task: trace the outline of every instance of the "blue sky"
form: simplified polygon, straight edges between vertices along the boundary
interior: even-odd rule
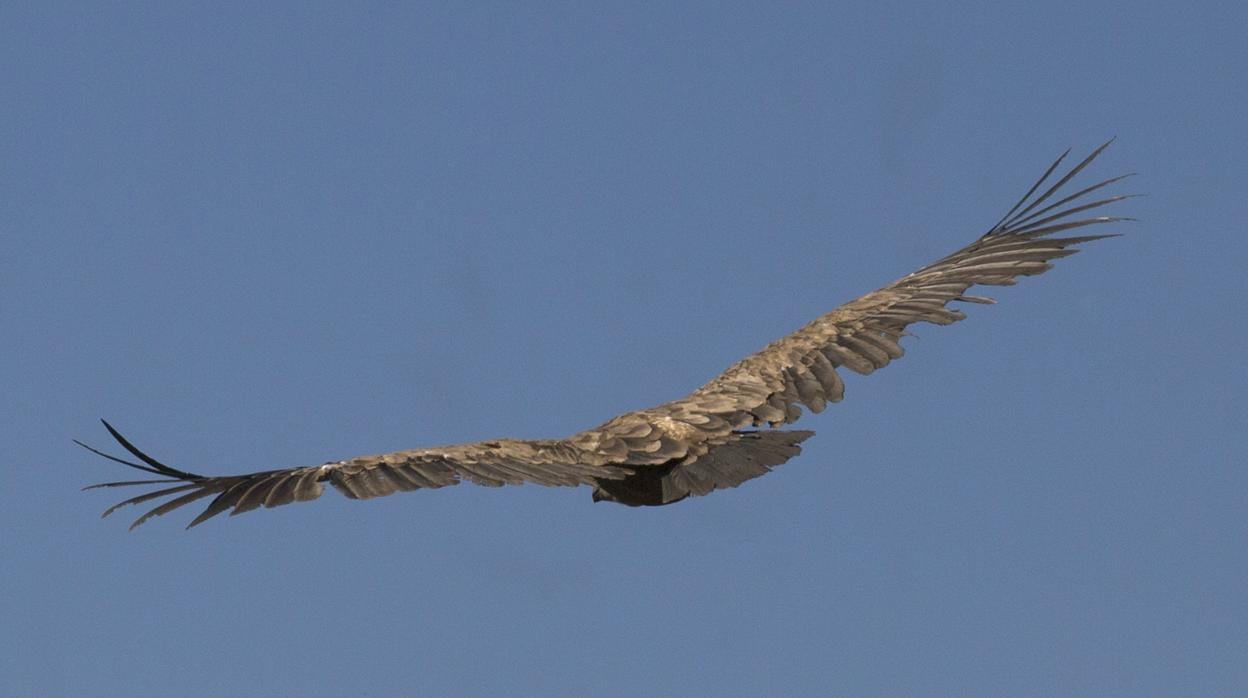
[[[0,692],[6,695],[439,694],[1231,695],[1248,688],[1248,476],[1245,472],[1245,321],[1248,12],[1242,4],[972,3],[962,4],[353,4],[9,4],[0,9],[0,243],[0,379],[7,482],[0,513]],[[221,475],[471,439],[568,435],[622,412],[682,396],[739,358],[819,314],[962,246],[991,225],[1061,149],[1083,151],[1118,136],[1086,179],[1138,171],[1125,189],[1148,194],[1119,208],[1141,222],[1013,289],[953,328],[917,327],[905,358],[871,377],[849,376],[846,401],[798,424],[817,431],[801,457],[738,489],[664,508],[637,510],[590,501],[588,490],[460,487],[354,503],[339,496],[182,529],[193,513],[174,513],[127,534],[128,516],[97,518],[114,496],[79,487],[125,473],[71,445],[71,437],[105,446],[104,416],[160,459]]]

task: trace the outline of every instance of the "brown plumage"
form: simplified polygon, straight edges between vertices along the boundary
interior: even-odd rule
[[[1111,216],[1074,216],[1128,198],[1129,194],[1091,200],[1090,194],[1126,177],[1105,180],[1048,203],[1069,181],[1110,145],[1106,142],[1042,193],[1037,193],[1068,154],[1064,153],[996,225],[970,245],[889,285],[843,305],[741,361],[689,395],[657,406],[620,415],[596,427],[560,440],[500,440],[413,450],[234,476],[204,476],[167,467],[136,448],[105,421],[106,429],[138,462],[122,459],[76,442],[103,457],[155,475],[161,479],[103,483],[87,488],[141,485],[171,485],[126,500],[104,511],[105,516],[122,506],[173,497],[137,519],[131,527],[195,501],[216,495],[188,528],[227,510],[232,514],[320,497],[326,481],[349,498],[364,499],[410,490],[438,488],[466,481],[489,486],[529,482],[550,486],[592,485],[594,499],[636,506],[667,504],[743,483],[794,457],[813,432],[772,430],[800,418],[802,406],[816,413],[845,396],[840,367],[866,375],[902,356],[901,338],[912,323],[950,324],[966,317],[960,310],[948,308],[951,301],[991,304],[992,299],[966,294],[975,285],[1013,285],[1018,277],[1047,272],[1053,260],[1076,253],[1073,246],[1111,235],[1052,237],[1067,230],[1131,219]]]

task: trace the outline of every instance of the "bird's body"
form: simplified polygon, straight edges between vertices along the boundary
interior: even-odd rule
[[[952,324],[966,315],[948,307],[949,302],[992,303],[991,299],[965,294],[974,285],[1013,285],[1017,277],[1044,273],[1053,260],[1076,253],[1072,246],[1109,236],[1052,237],[1067,230],[1128,219],[1106,216],[1071,218],[1076,215],[1129,197],[1116,196],[1084,202],[1085,196],[1123,178],[1105,180],[1045,205],[1054,195],[1108,146],[1107,142],[1042,193],[1036,193],[1065,157],[1059,158],[999,223],[970,245],[887,286],[841,306],[741,361],[686,397],[626,414],[561,440],[499,440],[411,450],[235,476],[203,476],[171,468],[142,453],[105,422],[111,435],[140,462],[132,462],[86,447],[107,458],[161,477],[155,480],[104,483],[95,487],[166,484],[170,486],[129,499],[105,511],[105,515],[122,506],[173,497],[136,520],[134,525],[205,497],[216,496],[190,526],[230,509],[231,514],[320,497],[326,482],[350,498],[365,499],[410,490],[439,488],[465,481],[491,486],[529,482],[551,486],[592,485],[594,500],[634,505],[662,505],[743,483],[794,457],[813,432],[775,429],[798,419],[804,407],[815,413],[844,398],[844,384],[838,368],[866,375],[902,356],[900,341],[910,323]]]

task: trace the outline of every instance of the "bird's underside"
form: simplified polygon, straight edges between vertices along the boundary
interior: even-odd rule
[[[992,304],[992,299],[966,294],[973,285],[1013,285],[1018,277],[1047,272],[1053,260],[1076,253],[1074,246],[1110,235],[1057,236],[1066,231],[1130,218],[1078,215],[1130,197],[1126,194],[1099,198],[1088,196],[1126,177],[1113,177],[1066,195],[1058,193],[1108,146],[1107,142],[1047,188],[1043,188],[1067,154],[1063,154],[996,225],[968,246],[889,285],[847,303],[741,361],[689,395],[657,406],[620,415],[597,427],[557,440],[500,440],[412,450],[233,476],[204,476],[172,468],[141,452],[105,421],[109,434],[137,460],[122,459],[77,442],[96,454],[158,477],[154,479],[103,483],[89,487],[161,486],[109,508],[104,516],[122,506],[166,499],[134,522],[133,526],[201,499],[213,498],[188,528],[226,511],[233,514],[318,498],[327,482],[349,498],[366,499],[409,490],[438,488],[466,481],[489,486],[529,482],[549,486],[592,486],[594,499],[636,506],[667,504],[743,483],[794,457],[813,432],[775,429],[799,419],[803,406],[816,413],[844,397],[844,385],[839,368],[866,375],[902,356],[901,338],[912,323],[952,324],[966,315],[948,307],[952,301]]]

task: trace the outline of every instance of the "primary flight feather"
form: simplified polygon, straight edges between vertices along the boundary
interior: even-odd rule
[[[159,478],[103,483],[86,488],[161,486],[108,508],[105,516],[126,505],[170,498],[138,518],[131,527],[195,501],[214,497],[188,528],[223,512],[237,513],[319,498],[326,482],[350,498],[365,499],[418,489],[434,489],[466,481],[489,486],[529,482],[550,486],[591,485],[594,499],[636,506],[663,505],[743,483],[794,457],[813,432],[774,429],[799,419],[802,405],[816,413],[845,396],[840,368],[866,375],[902,356],[901,339],[910,323],[926,322],[944,325],[964,319],[964,312],[947,307],[952,301],[992,304],[992,299],[966,294],[975,285],[1013,285],[1018,277],[1047,272],[1053,260],[1074,254],[1076,245],[1112,235],[1056,236],[1068,230],[1132,219],[1116,216],[1077,216],[1132,196],[1089,196],[1129,175],[1104,180],[1058,198],[1063,188],[1110,144],[1105,143],[1042,191],[1069,151],[1058,158],[999,222],[971,244],[880,289],[842,305],[734,365],[691,394],[657,406],[621,415],[563,440],[499,440],[411,450],[232,476],[204,476],[169,467],[140,451],[106,421],[108,433],[138,462],[114,456],[76,441],[91,452]]]

